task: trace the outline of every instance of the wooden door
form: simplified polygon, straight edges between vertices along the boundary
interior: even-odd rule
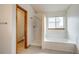
[[[27,11],[23,9],[23,8],[18,5],[16,5],[16,52],[18,49],[18,42],[22,40],[23,40],[23,48],[27,48]]]

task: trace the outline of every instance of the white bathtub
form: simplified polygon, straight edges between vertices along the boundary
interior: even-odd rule
[[[46,38],[42,44],[42,48],[45,49],[49,49],[58,51],[62,51],[66,52],[75,53],[76,48],[75,47],[75,43],[76,45],[75,41],[73,41],[66,39],[60,39],[48,40]]]

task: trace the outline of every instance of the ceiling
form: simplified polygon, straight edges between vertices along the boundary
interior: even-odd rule
[[[32,7],[35,11],[36,12],[54,12],[59,11],[63,11],[67,10],[67,8],[71,5],[67,4],[33,4],[31,5]]]

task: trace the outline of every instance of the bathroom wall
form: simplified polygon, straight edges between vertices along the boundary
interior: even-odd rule
[[[77,49],[78,51],[77,52],[79,53],[79,5],[75,4],[77,5],[71,5],[67,12],[67,17],[68,23],[67,21],[68,25],[67,23],[68,29],[67,28],[68,31],[68,37],[71,41],[75,41],[76,43]]]
[[[4,54],[5,52],[5,54],[8,53],[6,54],[11,53],[16,53],[16,32],[15,34],[16,30],[15,25],[17,24],[15,23],[16,17],[16,5],[11,5],[3,4],[5,5],[0,5],[0,22],[7,22],[7,24],[0,24],[0,53]]]

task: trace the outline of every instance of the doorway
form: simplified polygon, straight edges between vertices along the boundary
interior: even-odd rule
[[[21,51],[26,48],[27,48],[27,11],[18,5],[16,5],[16,53],[20,52]]]

